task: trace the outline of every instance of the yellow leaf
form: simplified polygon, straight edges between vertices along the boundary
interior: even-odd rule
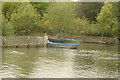
[[[50,21],[48,20],[43,23],[46,25],[50,24]]]

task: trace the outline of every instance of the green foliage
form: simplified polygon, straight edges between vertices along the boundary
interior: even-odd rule
[[[100,24],[101,29],[100,30],[102,31],[102,35],[105,36],[112,36],[117,37],[118,32],[118,28],[117,24],[118,26],[117,14],[116,14],[118,6],[117,7],[118,3],[114,3],[104,2],[104,6],[102,8],[100,13],[97,18],[98,22],[98,24]]]
[[[86,18],[91,21],[96,21],[96,17],[97,15],[100,11],[103,4],[102,2],[79,2],[78,4],[77,2],[76,12],[78,17],[83,18],[85,17]]]
[[[118,38],[120,41],[120,2],[118,2],[118,13],[119,11],[118,16]]]
[[[42,18],[44,14],[47,13],[47,8],[49,7],[50,3],[51,2],[31,2],[31,3],[38,12],[40,16],[41,14]]]
[[[72,30],[73,34],[78,35],[80,35],[81,33],[81,35],[86,33],[85,30],[89,25],[90,25],[88,20],[84,18],[83,19],[77,18],[75,18],[73,22],[74,22],[74,25],[71,30]]]
[[[47,12],[49,13],[45,14],[44,15],[43,20],[41,21],[44,27],[45,31],[52,34],[63,33],[70,33],[68,34],[72,33],[71,29],[73,26],[73,21],[75,17],[75,11],[74,13],[75,9],[75,5],[74,7],[75,3],[69,3],[65,2],[67,3],[63,2],[65,3],[61,2],[56,2],[58,3],[52,3],[49,7]]]
[[[40,15],[38,14],[31,4],[27,3],[22,3],[17,12],[18,13],[13,13],[11,16],[10,22],[13,24],[16,31],[17,35],[22,35],[20,34],[28,35],[31,33],[29,32],[36,30],[38,28],[39,20]]]
[[[0,37],[2,34],[2,3],[0,3]]]
[[[118,13],[118,3],[113,2],[115,3],[104,2],[104,4],[100,2],[92,3],[94,2],[89,3],[89,2],[84,3],[82,2],[78,3],[70,2],[35,2],[25,3],[11,2],[7,2],[3,3],[2,14],[3,12],[3,22],[2,20],[3,28],[3,35],[7,36],[12,35],[28,35],[32,34],[37,35],[43,34],[42,35],[46,32],[51,35],[55,35],[59,33],[66,34],[81,35],[104,36],[108,36],[119,37],[118,34],[118,30],[120,30],[120,28],[118,28],[118,19],[119,19],[118,16],[120,16],[120,13]]]
[[[11,20],[10,19],[12,13],[16,13],[18,9],[18,7],[19,7],[21,3],[19,2],[4,2],[6,3],[2,3],[2,11],[4,15],[7,20]]]
[[[118,27],[119,29],[118,23],[119,25],[118,18],[120,17],[118,17],[120,13],[119,14],[118,7],[119,9],[118,4],[119,6],[118,2],[114,2],[110,3],[112,4],[112,15],[114,20],[112,22],[112,26],[111,24],[112,30],[112,36],[115,37],[119,37],[118,33],[119,35]]]
[[[84,29],[84,34],[90,36],[100,36],[101,34],[101,33],[100,29],[99,24],[88,24],[90,25],[85,28]]]
[[[2,20],[2,36],[11,36],[15,35],[14,32],[14,28],[12,24],[11,26],[11,23],[6,19],[5,18],[3,15]]]

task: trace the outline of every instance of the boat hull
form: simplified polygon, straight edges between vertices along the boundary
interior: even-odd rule
[[[55,39],[49,38],[48,40],[51,42],[55,42],[62,43],[64,42],[64,39]]]
[[[48,45],[46,46],[51,47],[64,48],[77,49],[79,45],[80,44],[69,44],[57,43],[48,43]]]
[[[79,43],[80,41],[80,40],[68,39],[55,39],[49,38],[48,40],[51,42],[55,42],[60,43],[66,42],[69,43],[67,42],[74,43]]]

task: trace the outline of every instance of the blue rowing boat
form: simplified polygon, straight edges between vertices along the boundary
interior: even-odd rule
[[[72,42],[76,43],[79,43],[80,41],[81,40],[69,39],[63,39],[65,38],[61,39],[56,39],[51,38],[47,39],[51,42],[55,42],[60,43],[66,42],[69,43],[67,42],[74,43]]]
[[[65,48],[75,49],[81,44],[74,44],[62,43],[48,43],[47,45],[48,47],[52,47]]]
[[[64,41],[64,39],[55,39],[49,38],[48,40],[51,42],[56,42],[63,43]]]

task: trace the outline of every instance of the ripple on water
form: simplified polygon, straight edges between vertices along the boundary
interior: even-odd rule
[[[8,53],[13,54],[25,54],[23,52],[13,51],[14,50],[9,50]]]
[[[53,48],[31,48],[29,49],[25,48],[27,49],[23,49],[17,50],[18,49],[8,50],[4,52],[8,54],[3,55],[8,57],[4,59],[3,67],[2,65],[3,71],[2,75],[5,77],[23,77],[36,78],[40,77],[41,78],[89,78],[94,77],[98,78],[98,77],[102,78],[107,77],[116,77],[114,74],[116,74],[116,68],[113,67],[116,67],[116,63],[112,61],[116,61],[117,53],[112,51],[106,51],[108,50],[103,51],[99,50],[92,50],[78,49],[80,50],[75,49],[71,49]],[[113,73],[113,74],[109,74],[110,72]],[[25,55],[20,55],[23,54]],[[14,60],[16,61],[11,61]],[[104,72],[101,71],[103,70]],[[16,54],[18,55],[15,55]],[[16,59],[13,59],[14,58]],[[115,65],[112,65],[113,64]]]

